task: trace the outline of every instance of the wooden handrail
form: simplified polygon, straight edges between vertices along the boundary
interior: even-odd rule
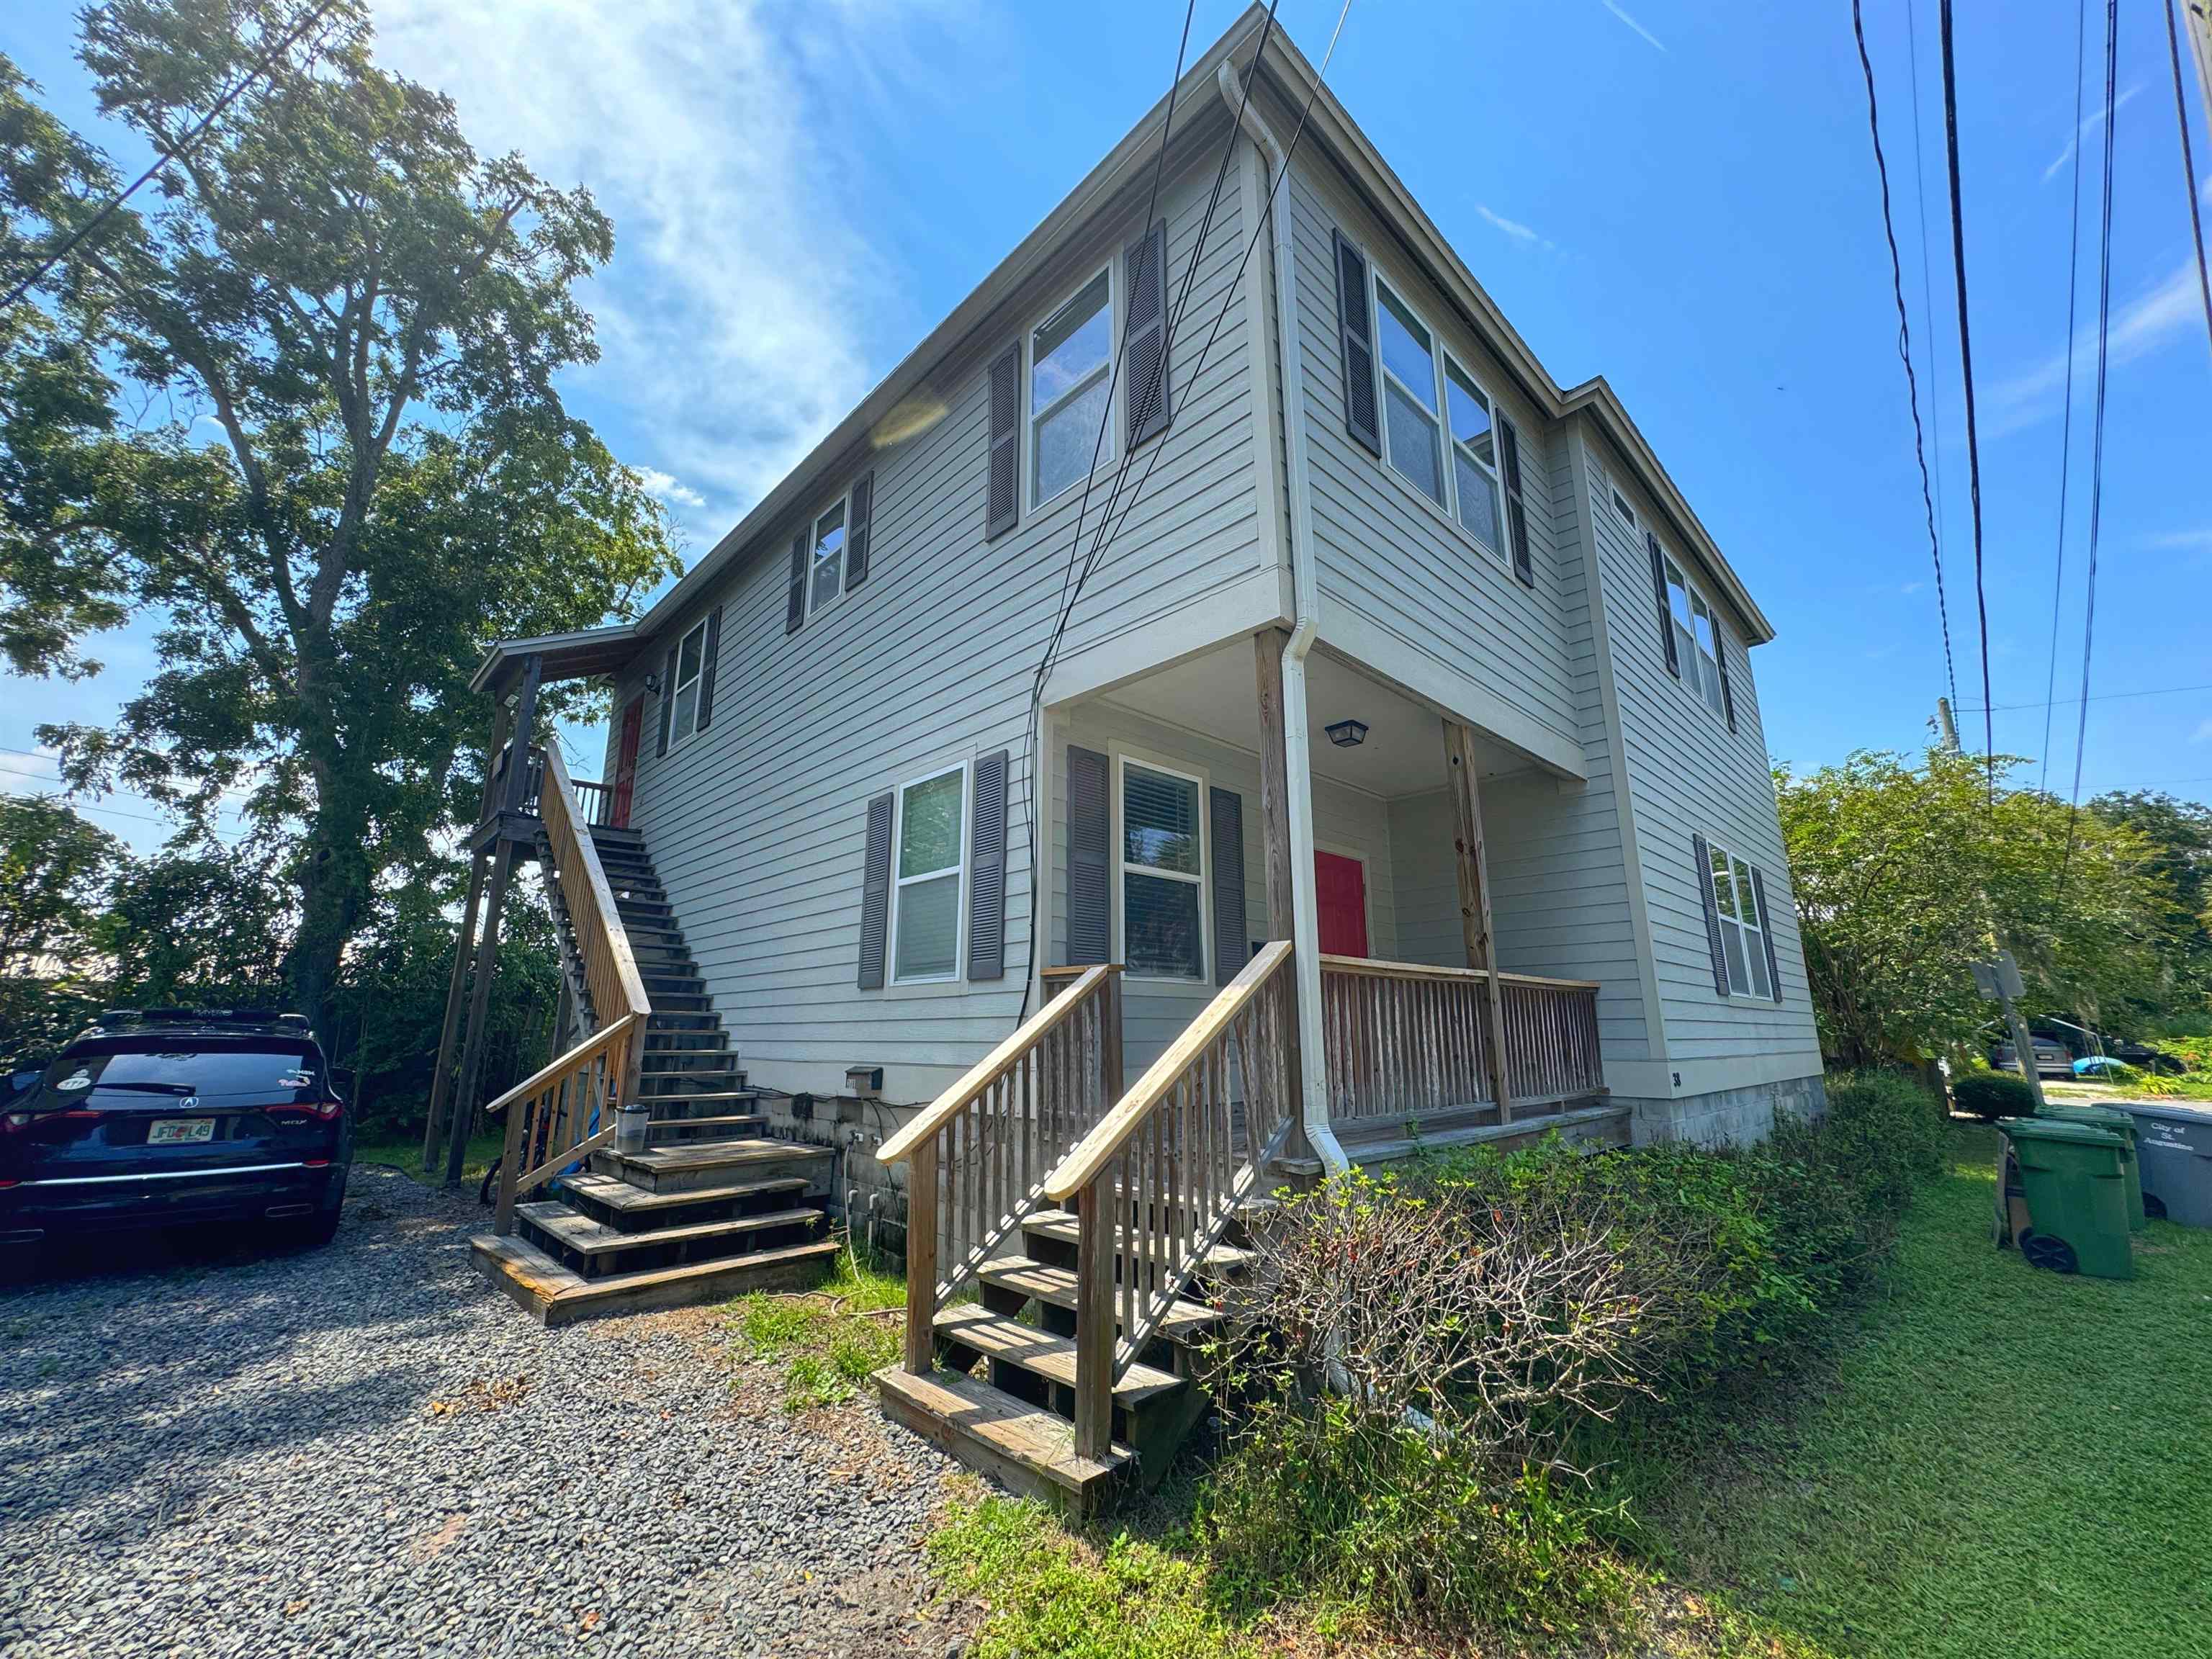
[[[1110,1113],[1066,1157],[1043,1185],[1046,1196],[1062,1203],[1091,1183],[1196,1060],[1208,1049],[1291,955],[1293,946],[1288,940],[1267,943],[1123,1097]]]
[[[537,1073],[511,1088],[482,1109],[486,1118],[501,1117],[514,1103],[541,1092],[610,1047],[626,1033],[631,1021],[627,1018],[592,1035]]]
[[[905,1127],[877,1150],[877,1161],[888,1165],[906,1160],[923,1140],[935,1135],[944,1124],[976,1097],[1006,1074],[1048,1033],[1073,1015],[1083,1000],[1109,976],[1122,972],[1120,964],[1097,964],[1079,971],[1072,984],[1054,995]]]
[[[539,812],[553,851],[555,865],[599,1020],[610,1023],[628,1015],[647,1016],[653,1012],[609,883],[601,865],[577,797],[556,746],[544,750],[544,777]]]
[[[1376,958],[1325,954],[1320,959],[1325,971],[1389,978],[1445,980],[1485,982],[1491,977],[1488,970],[1380,960]],[[1521,985],[1540,989],[1599,991],[1600,982],[1501,972],[1498,976],[1500,985]]]

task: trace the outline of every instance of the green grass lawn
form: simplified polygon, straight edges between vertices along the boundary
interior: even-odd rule
[[[444,1163],[441,1156],[436,1175],[426,1174],[422,1165],[420,1133],[404,1139],[356,1141],[353,1155],[357,1164],[388,1164],[398,1168],[416,1181],[433,1185],[442,1182]],[[503,1133],[497,1129],[474,1136],[466,1145],[464,1159],[464,1181],[471,1187],[479,1183],[490,1164],[501,1155],[503,1148]]]
[[[2212,1648],[2212,1233],[2156,1222],[2136,1251],[2137,1279],[2124,1283],[2042,1274],[1989,1244],[1995,1136],[1978,1127],[1960,1130],[1953,1175],[1924,1192],[1905,1221],[1893,1287],[1844,1346],[1834,1370],[1795,1410],[1740,1431],[1719,1469],[1680,1484],[1648,1534],[1674,1578],[1692,1589],[1723,1588],[1764,1623],[1842,1659],[1920,1659],[2015,1655],[2039,1659],[2199,1659]]]

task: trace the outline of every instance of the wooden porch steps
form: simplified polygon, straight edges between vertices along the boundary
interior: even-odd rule
[[[471,1255],[478,1269],[534,1317],[550,1326],[593,1316],[724,1299],[754,1290],[806,1288],[825,1276],[836,1254],[826,1211],[833,1155],[829,1149],[771,1139],[733,1052],[638,836],[626,833],[619,850],[592,837],[616,890],[625,932],[651,933],[658,959],[644,976],[653,1006],[641,1059],[638,1099],[649,1109],[646,1149],[632,1154],[610,1148],[591,1153],[588,1170],[554,1178],[546,1196],[516,1206],[516,1233],[473,1238]]]
[[[1085,1513],[1096,1511],[1137,1458],[1134,1450],[1115,1443],[1109,1462],[1093,1462],[1074,1455],[1072,1422],[1055,1413],[962,1373],[938,1369],[924,1377],[894,1367],[876,1374],[879,1398],[886,1413],[968,1466],[992,1476],[1018,1493]]]

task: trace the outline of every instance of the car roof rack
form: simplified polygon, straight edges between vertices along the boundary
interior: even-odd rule
[[[305,1015],[263,1007],[171,1007],[131,1008],[124,1007],[104,1010],[96,1023],[104,1027],[139,1024],[231,1024],[277,1027],[307,1034],[309,1022]]]

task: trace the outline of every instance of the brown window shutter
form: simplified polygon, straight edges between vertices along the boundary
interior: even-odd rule
[[[1006,866],[1007,844],[1009,751],[1002,750],[978,758],[973,770],[973,821],[969,890],[968,979],[973,981],[995,981],[1005,975]]]
[[[696,729],[702,732],[708,728],[713,715],[717,676],[720,635],[723,607],[718,605],[709,614],[703,641],[703,654]]]
[[[1067,849],[1066,935],[1068,965],[1090,966],[1109,962],[1111,950],[1110,905],[1109,763],[1106,755],[1072,745],[1067,749]]]
[[[1166,258],[1164,223],[1154,223],[1145,236],[1129,245],[1124,254],[1129,289],[1125,325],[1128,398],[1127,404],[1127,447],[1130,451],[1168,430],[1171,417],[1169,374],[1164,265]]]
[[[1645,538],[1654,585],[1657,616],[1662,633],[1663,654],[1668,672],[1679,679],[1683,672],[1678,653],[1665,574],[1664,558],[1655,535],[1647,531]]]
[[[808,570],[808,532],[803,528],[795,534],[792,545],[788,582],[786,633],[796,632],[805,621]]]
[[[1345,386],[1346,431],[1377,458],[1382,454],[1376,379],[1376,350],[1367,282],[1366,257],[1338,231],[1332,230],[1340,313],[1340,329]]]
[[[887,791],[868,801],[866,832],[864,882],[857,983],[860,989],[877,989],[884,986],[889,905],[894,794]]]
[[[678,658],[677,647],[672,647],[668,651],[660,678],[659,727],[655,753],[657,757],[665,757],[669,751],[672,732],[672,707]]]
[[[1500,416],[1498,423],[1513,572],[1517,579],[1531,589],[1534,585],[1532,554],[1528,544],[1517,430],[1512,422]]]
[[[1729,994],[1727,969],[1713,881],[1709,845],[1701,834],[1692,834],[1692,850],[1696,877],[1701,897],[1716,993],[1724,998]]]
[[[992,362],[988,369],[988,447],[986,538],[994,538],[1015,526],[1018,520],[1020,410],[1019,388],[1021,348],[1018,340]]]
[[[1725,718],[1728,729],[1732,733],[1737,731],[1737,720],[1728,663],[1727,636],[1717,614],[1713,620],[1717,662],[1718,665]]]
[[[1229,985],[1248,960],[1244,858],[1241,795],[1216,787],[1209,791],[1213,941],[1217,984]]]
[[[1784,992],[1779,975],[1774,931],[1761,869],[1753,866],[1753,886],[1761,927],[1772,999],[1778,1004],[1784,1002]]]
[[[862,475],[852,489],[848,517],[844,591],[849,592],[866,580],[870,566],[873,471]]]

